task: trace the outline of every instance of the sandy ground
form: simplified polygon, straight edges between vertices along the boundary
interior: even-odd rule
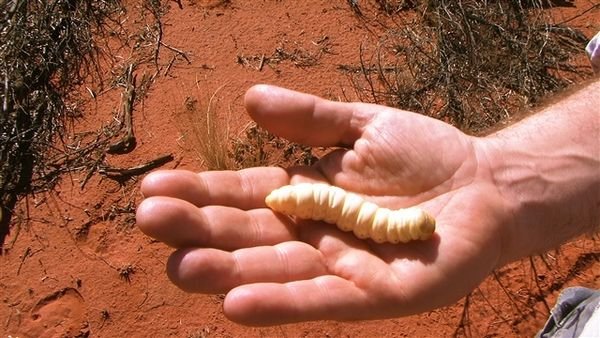
[[[221,312],[223,296],[187,294],[171,285],[164,272],[166,259],[172,249],[143,235],[135,226],[134,207],[140,201],[139,176],[120,182],[95,172],[87,181],[87,170],[65,174],[56,190],[31,196],[19,204],[4,255],[0,257],[0,337],[226,337],[437,337],[454,336],[492,337],[531,336],[543,325],[559,291],[569,285],[600,286],[599,250],[596,238],[583,238],[543,256],[516,262],[495,273],[468,297],[449,307],[416,316],[390,320],[346,323],[318,322],[251,329],[228,321]],[[364,8],[368,20],[358,18],[345,1],[233,1],[225,7],[218,1],[194,0],[168,3],[169,9],[162,19],[162,43],[156,59],[158,68],[153,64],[155,40],[139,38],[145,26],[153,23],[152,17],[139,18],[139,4],[131,2],[122,17],[124,26],[130,34],[127,46],[109,51],[114,61],[105,60],[107,69],[125,65],[145,50],[150,59],[135,70],[137,84],[152,83],[146,92],[139,92],[133,111],[133,126],[137,141],[135,149],[129,153],[108,155],[105,162],[113,168],[131,168],[170,153],[174,159],[161,167],[200,171],[206,168],[196,151],[186,113],[191,101],[205,102],[215,93],[220,124],[227,127],[230,139],[243,136],[243,128],[250,122],[241,103],[245,89],[256,83],[269,83],[304,91],[332,99],[353,100],[357,98],[347,76],[337,68],[342,64],[359,64],[359,45],[368,47],[374,44],[377,27],[368,21],[374,17],[368,6]],[[123,87],[106,85],[113,74],[106,72],[103,87],[99,78],[93,78],[81,88],[83,93],[94,91],[95,99],[88,95],[78,103],[86,112],[73,127],[73,137],[110,125],[121,107]],[[600,29],[600,10],[596,8],[571,21],[588,35]],[[575,1],[574,5],[554,9],[554,15],[566,19],[577,16],[592,5],[592,1]]]

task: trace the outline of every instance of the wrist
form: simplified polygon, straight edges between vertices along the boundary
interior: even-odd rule
[[[600,162],[598,150],[598,136],[593,134],[593,127],[584,143],[570,136],[568,132],[557,130],[558,135],[551,135],[551,125],[546,125],[544,119],[553,114],[555,119],[560,115],[549,112],[533,121],[528,121],[523,125],[480,139],[482,151],[487,158],[491,180],[501,198],[506,221],[501,225],[502,241],[502,250],[500,265],[533,254],[553,248],[581,234],[595,230],[600,222],[599,218],[600,196]]]

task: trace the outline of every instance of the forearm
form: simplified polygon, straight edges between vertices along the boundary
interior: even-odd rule
[[[548,106],[538,113],[514,125],[482,139],[493,182],[503,199],[510,218],[504,232],[501,264],[555,247],[580,234],[597,230],[600,223],[600,80],[597,79],[580,90]]]

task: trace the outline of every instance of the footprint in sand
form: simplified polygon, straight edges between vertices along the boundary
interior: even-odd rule
[[[25,320],[22,327],[22,335],[26,337],[88,337],[90,332],[84,300],[80,293],[75,288],[64,288],[40,299],[34,306]]]

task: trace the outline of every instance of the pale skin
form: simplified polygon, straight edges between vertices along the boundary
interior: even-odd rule
[[[143,180],[141,189],[145,199],[137,208],[137,223],[143,232],[177,249],[168,260],[167,273],[172,282],[185,291],[199,293],[226,293],[223,308],[228,319],[247,325],[273,325],[300,321],[378,319],[411,315],[451,304],[467,294],[495,269],[513,260],[553,248],[578,235],[596,230],[600,222],[600,81],[596,80],[531,117],[486,137],[468,136],[448,124],[416,114],[371,104],[331,102],[311,95],[265,85],[251,87],[244,98],[250,117],[273,133],[293,141],[314,146],[342,146],[321,159],[314,166],[285,169],[270,167],[195,173],[179,170],[153,172]],[[369,240],[361,240],[329,224],[311,221],[294,221],[265,207],[264,199],[270,191],[281,186],[307,181],[323,181],[363,195],[367,199],[389,208],[419,206],[437,218],[436,232],[431,240],[402,244],[378,244]]]

